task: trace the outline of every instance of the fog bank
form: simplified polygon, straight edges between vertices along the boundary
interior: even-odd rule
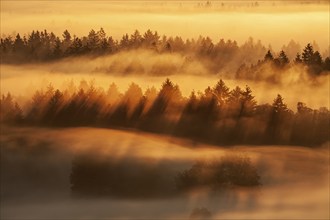
[[[51,83],[55,89],[65,90],[72,81],[77,87],[81,80],[94,83],[95,87],[100,87],[106,91],[109,87],[111,83],[115,83],[121,93],[124,93],[132,82],[136,83],[142,88],[143,92],[147,89],[153,87],[159,90],[166,78],[170,78],[175,84],[178,84],[183,96],[189,97],[192,91],[198,92],[199,91],[203,92],[208,86],[213,87],[219,79],[223,79],[228,87],[233,88],[237,86],[244,88],[247,84],[251,88],[258,104],[268,103],[272,103],[277,94],[281,94],[289,108],[296,110],[297,102],[304,102],[309,107],[316,109],[323,107],[329,108],[329,75],[321,76],[314,79],[307,78],[301,70],[286,72],[279,83],[266,82],[262,80],[258,81],[235,79],[231,75],[221,73],[215,74],[211,74],[206,71],[201,62],[197,61],[190,65],[184,68],[180,68],[184,62],[184,57],[177,55],[161,55],[153,56],[152,53],[146,53],[133,52],[127,56],[118,55],[102,57],[94,59],[86,58],[74,58],[47,64],[36,64],[13,66],[15,65],[1,65],[1,86],[0,90],[1,94],[12,93],[19,104],[23,104],[33,95],[35,91],[41,89],[46,90],[47,86]],[[130,59],[134,59],[135,54],[142,62],[141,63],[146,69],[145,73],[139,72],[139,68],[131,67],[132,73],[125,73],[124,70],[130,66]],[[154,75],[149,73],[147,68],[151,68],[159,62],[164,64],[156,68],[164,72],[158,75],[157,69]],[[113,69],[113,65],[118,66]]]
[[[188,218],[194,208],[206,207],[215,219],[235,219],[239,218],[250,219],[262,218],[279,219],[301,218],[322,219],[329,218],[329,187],[329,167],[329,149],[327,145],[317,149],[312,149],[301,147],[271,146],[240,146],[229,148],[209,146],[180,139],[142,133],[85,128],[65,129],[45,129],[23,128],[18,129],[2,127],[0,139],[1,143],[1,218],[21,218],[64,219],[73,218],[77,219],[100,218]],[[69,178],[71,171],[72,160],[74,156],[84,152],[91,152],[119,163],[125,163],[125,159],[132,161],[151,161],[150,166],[155,166],[163,164],[172,169],[172,173],[178,170],[189,167],[195,160],[215,158],[228,154],[246,154],[256,166],[261,177],[262,185],[258,191],[244,189],[231,190],[216,194],[206,191],[193,192],[179,197],[152,199],[76,198],[71,195]],[[166,177],[172,179],[171,175]]]

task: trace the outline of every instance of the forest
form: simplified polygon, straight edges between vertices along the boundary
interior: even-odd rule
[[[302,49],[300,44],[292,40],[287,45],[283,45],[281,51],[277,52],[272,49],[270,45],[267,47],[262,44],[260,40],[256,42],[251,37],[244,43],[240,45],[234,40],[225,40],[221,38],[218,42],[213,42],[211,38],[200,36],[196,39],[184,39],[180,36],[170,37],[158,34],[158,32],[149,30],[141,34],[137,29],[131,34],[124,34],[120,40],[115,40],[112,36],[108,36],[102,27],[97,31],[92,29],[87,36],[79,37],[73,35],[67,30],[64,31],[61,37],[57,36],[52,32],[45,31],[32,31],[30,34],[22,36],[18,33],[15,37],[10,35],[1,37],[0,49],[1,53],[1,63],[6,64],[15,64],[49,62],[72,57],[89,56],[90,58],[121,53],[122,52],[136,50],[146,50],[154,52],[157,54],[179,54],[185,57],[185,61],[181,68],[196,60],[202,63],[210,74],[217,74],[220,72],[228,72],[233,78],[257,80],[260,79],[273,82],[279,82],[278,78],[290,70],[300,70],[300,72],[307,72],[310,77],[315,77],[329,74],[330,68],[330,59],[327,51],[321,53],[316,42],[309,43]],[[137,59],[128,63],[127,67],[123,70],[119,70],[127,74],[137,72],[141,73],[146,71],[143,66],[143,62]],[[161,75],[167,75],[174,74],[175,67],[171,66],[159,64],[159,66],[155,66],[153,71],[149,71],[148,74]],[[118,70],[116,66],[110,65],[107,71],[110,72]],[[265,71],[272,72],[266,76],[263,76]]]
[[[0,219],[92,219],[251,219],[329,219],[330,109],[329,97],[330,93],[329,0],[122,0],[72,1],[48,0],[0,1]]]
[[[158,92],[153,86],[144,92],[138,84],[132,82],[127,91],[121,94],[116,84],[112,82],[107,91],[83,80],[76,86],[73,81],[63,90],[55,89],[51,83],[45,91],[37,90],[27,105],[19,106],[10,93],[1,95],[1,122],[8,124],[69,127],[70,126],[90,126],[133,129],[185,137],[198,141],[222,145],[249,144],[279,144],[317,146],[329,141],[329,122],[330,114],[328,108],[310,109],[305,103],[297,101],[296,109],[289,109],[281,95],[276,96],[271,104],[258,104],[249,86],[230,88],[220,79],[217,84],[202,91],[192,91],[189,97],[183,96],[178,85],[174,84],[170,79],[166,79]],[[300,52],[300,45],[292,40],[277,55],[273,50],[262,45],[260,41],[256,43],[251,38],[239,47],[236,41],[220,39],[216,44],[208,37],[184,40],[180,37],[168,37],[149,30],[142,34],[137,30],[131,34],[126,34],[118,41],[108,37],[102,27],[97,31],[91,30],[87,36],[80,37],[72,36],[68,30],[64,31],[61,37],[57,36],[52,32],[42,31],[34,31],[23,37],[18,33],[15,37],[9,36],[1,38],[1,63],[8,64],[42,63],[82,56],[92,59],[101,56],[118,54],[124,52],[146,50],[158,54],[180,54],[185,57],[183,66],[194,60],[202,62],[209,74],[215,74],[226,70],[237,79],[262,80],[276,84],[292,70],[302,78],[301,74],[306,73],[309,81],[330,73],[330,57],[322,58],[316,43],[308,43]],[[108,72],[121,71],[126,74],[134,74],[146,71],[142,65],[146,60],[133,60],[123,69],[116,68],[115,64],[110,64]],[[161,63],[156,63],[149,71],[155,75],[166,75],[177,74],[175,68]],[[309,127],[308,133],[303,129]]]
[[[55,89],[50,83],[45,91],[37,90],[26,106],[20,107],[10,93],[1,96],[1,123],[24,126],[69,127],[85,126],[124,129],[132,129],[156,133],[173,135],[211,144],[224,145],[250,144],[255,145],[291,145],[318,146],[329,141],[329,127],[330,111],[325,107],[313,110],[300,101],[294,110],[288,108],[283,97],[278,94],[270,104],[258,104],[250,87],[241,88],[237,86],[229,89],[223,80],[219,80],[213,87],[208,87],[202,92],[192,91],[190,97],[184,97],[181,93],[179,86],[173,83],[170,79],[166,79],[159,91],[152,87],[143,92],[139,85],[132,83],[125,93],[121,94],[115,83],[111,84],[107,91],[83,80],[77,85],[72,81],[65,90]]]

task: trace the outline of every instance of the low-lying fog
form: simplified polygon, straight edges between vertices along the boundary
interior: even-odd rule
[[[166,78],[170,78],[175,84],[178,84],[183,96],[189,97],[192,91],[198,92],[199,91],[203,92],[209,86],[213,87],[220,79],[224,80],[228,87],[232,89],[239,85],[242,89],[247,85],[251,87],[256,100],[259,104],[268,103],[272,103],[277,94],[281,94],[285,102],[292,110],[296,110],[297,102],[304,102],[309,107],[316,109],[323,107],[329,108],[329,76],[327,75],[316,78],[310,78],[307,73],[300,69],[291,69],[283,73],[278,83],[266,82],[265,79],[246,80],[234,79],[235,72],[225,73],[209,73],[202,62],[196,60],[191,63],[186,65],[184,56],[177,54],[155,54],[149,51],[134,51],[96,58],[85,57],[75,58],[70,58],[50,63],[39,64],[1,65],[1,81],[0,94],[5,94],[9,92],[13,95],[20,105],[23,106],[25,101],[30,99],[37,89],[45,89],[51,83],[56,89],[65,90],[72,80],[77,87],[82,79],[88,82],[93,82],[96,87],[102,87],[106,92],[111,83],[115,83],[121,93],[124,93],[132,82],[138,84],[144,92],[147,88],[154,87],[159,90]],[[266,78],[268,74],[267,70],[263,74]],[[135,65],[138,60],[139,64]]]
[[[1,219],[55,219],[147,218],[153,219],[158,218],[189,218],[193,209],[203,207],[210,211],[214,219],[329,219],[329,145],[314,149],[301,147],[273,146],[240,146],[228,148],[203,145],[185,140],[130,131],[119,131],[90,128],[53,129],[29,128],[13,128],[3,127],[0,138],[1,146]],[[117,197],[74,197],[70,190],[70,176],[72,172],[72,160],[78,155],[84,153],[92,154],[119,164],[137,164],[143,162],[159,171],[159,175],[170,188],[176,172],[189,168],[197,160],[219,158],[225,155],[239,154],[247,156],[256,167],[261,178],[262,185],[257,189],[234,189],[218,193],[211,191],[200,191],[174,196],[153,197],[146,199],[141,198]]]

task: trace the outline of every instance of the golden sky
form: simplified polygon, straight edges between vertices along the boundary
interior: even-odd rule
[[[205,1],[95,1],[7,1],[1,1],[1,35],[20,33],[26,34],[34,30],[41,30],[46,29],[60,35],[66,29],[79,36],[87,35],[90,29],[98,29],[102,26],[108,34],[118,39],[125,33],[132,33],[136,28],[142,32],[148,29],[156,30],[161,34],[174,36],[178,35],[184,38],[196,38],[200,35],[209,36],[216,42],[221,38],[237,40],[239,44],[244,43],[250,36],[257,40],[260,39],[264,45],[272,44],[273,49],[278,50],[292,39],[304,45],[308,42],[316,41],[320,47],[322,52],[329,48],[329,6],[326,2],[315,4],[304,4],[297,2],[259,1],[258,6],[254,5],[256,1],[246,1],[242,2],[232,1],[212,1],[212,7],[205,7]]]

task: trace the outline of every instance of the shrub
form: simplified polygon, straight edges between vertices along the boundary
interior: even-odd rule
[[[200,187],[209,187],[215,190],[219,190],[230,187],[255,187],[261,185],[260,180],[260,176],[258,175],[256,167],[252,164],[249,158],[245,156],[227,156],[219,159],[213,160],[209,162],[203,161],[196,162],[191,168],[178,173],[175,180],[176,184],[178,190],[187,190]]]

